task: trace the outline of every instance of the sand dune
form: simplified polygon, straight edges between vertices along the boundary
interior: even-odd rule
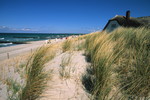
[[[45,65],[47,71],[48,70],[53,70],[52,80],[48,81],[47,87],[38,100],[90,100],[90,96],[85,90],[83,85],[82,84],[82,77],[85,73],[86,72],[86,68],[88,64],[85,59],[85,56],[83,56],[83,52],[79,51],[75,51],[71,53],[68,52],[62,53],[57,56],[51,61],[49,62]],[[70,58],[70,64],[66,66],[65,67],[64,73],[66,73],[63,77],[60,74],[62,66],[62,62],[63,58]]]

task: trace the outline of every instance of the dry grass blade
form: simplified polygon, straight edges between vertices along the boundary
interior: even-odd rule
[[[27,67],[27,78],[26,82],[27,81],[26,85],[23,90],[22,92],[21,99],[22,100],[34,100],[38,98],[45,88],[46,86],[47,80],[50,79],[49,75],[47,75],[51,73],[49,73],[44,71],[44,65],[48,60],[46,59],[49,59],[49,60],[53,58],[54,56],[54,54],[48,56],[50,57],[48,58],[47,57],[46,55],[49,48],[50,47],[41,47],[29,60]]]

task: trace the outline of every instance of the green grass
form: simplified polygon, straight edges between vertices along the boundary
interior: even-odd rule
[[[9,78],[8,80],[7,78],[7,82],[8,88],[7,86],[8,98],[6,99],[11,100],[20,100],[20,97],[19,96],[21,92],[23,87],[19,84],[21,83],[17,83],[19,82],[13,80]]]
[[[139,98],[146,98],[150,97],[150,76],[150,31],[149,29],[141,28],[136,29],[134,28],[121,28],[119,29],[114,31],[110,34],[108,34],[104,32],[99,32],[91,34],[90,35],[86,37],[85,48],[86,46],[86,54],[88,58],[88,59],[92,64],[92,69],[94,73],[94,79],[95,79],[93,83],[94,85],[92,93],[95,99],[101,100],[116,99],[127,99],[132,98],[130,99]]]

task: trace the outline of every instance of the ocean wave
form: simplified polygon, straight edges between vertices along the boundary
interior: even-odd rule
[[[12,45],[14,44],[11,42],[9,43],[0,43],[0,47]]]
[[[6,38],[0,38],[0,40],[4,40]]]
[[[28,38],[32,39],[41,38],[39,37],[21,37],[13,36],[13,38],[21,38],[25,39],[23,38],[27,39],[25,38],[30,39]]]
[[[35,38],[28,38],[26,39],[22,39],[25,40],[31,40]]]

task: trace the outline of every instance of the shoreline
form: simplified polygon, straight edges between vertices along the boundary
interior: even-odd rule
[[[22,44],[10,46],[4,47],[0,47],[0,62],[6,60],[6,59],[10,59],[17,56],[24,54],[28,52],[32,52],[38,48],[39,47],[45,44],[45,40],[41,40],[43,41],[32,41],[25,43],[27,44]]]
[[[41,41],[46,41],[48,39],[44,40],[40,40],[28,41],[20,41],[16,42],[15,40],[15,42],[11,41],[1,41],[0,39],[0,44],[10,44],[11,45],[6,45],[2,46],[0,45],[0,48],[7,47],[20,45],[24,44],[28,44]]]
[[[52,42],[50,43],[47,42],[48,40],[32,41],[26,42],[25,44],[21,44],[10,46],[4,47],[0,47],[0,62],[4,61],[5,60],[10,59],[15,57],[20,56],[26,53],[30,53],[35,52],[33,51],[40,47],[44,45],[56,43],[63,41],[65,39],[56,39],[58,40],[54,39],[51,39],[50,41]]]

